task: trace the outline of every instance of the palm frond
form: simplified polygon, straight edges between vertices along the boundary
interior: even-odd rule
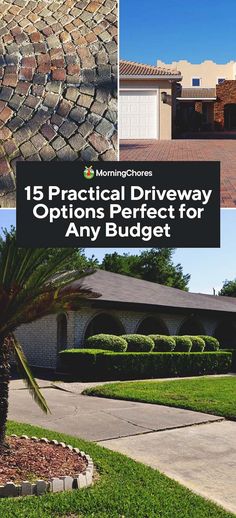
[[[42,394],[38,385],[31,371],[24,353],[19,343],[16,339],[14,335],[11,335],[15,356],[19,373],[25,382],[27,387],[35,402],[36,402],[43,412],[47,413],[51,413],[45,399]]]

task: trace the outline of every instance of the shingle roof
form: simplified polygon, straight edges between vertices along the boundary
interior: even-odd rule
[[[216,98],[216,89],[214,88],[182,88],[181,95],[180,97],[186,99],[188,98],[193,99],[201,99]]]
[[[129,77],[136,76],[174,76],[175,78],[177,75],[180,80],[181,78],[181,73],[175,69],[171,69],[167,68],[143,64],[124,60],[120,60],[119,70],[121,76],[131,76]]]
[[[112,303],[122,303],[127,305],[131,304],[144,307],[145,306],[155,306],[159,308],[164,307],[186,309],[236,313],[236,298],[227,297],[223,297],[205,294],[192,293],[154,283],[123,275],[101,270],[97,270],[96,272],[77,281],[75,281],[76,285],[82,284],[82,286],[91,288],[96,292],[100,294],[100,297],[94,300],[96,304],[100,301]]]

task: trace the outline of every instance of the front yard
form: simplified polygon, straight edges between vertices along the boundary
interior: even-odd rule
[[[211,414],[215,414],[229,419],[236,420],[236,376],[227,376],[216,378],[205,377],[190,379],[185,379],[169,381],[146,381],[114,383],[92,388],[85,391],[85,394],[103,397],[136,401],[155,404],[165,405],[193,410]]]
[[[8,433],[35,435],[39,437],[45,436],[51,439],[55,439],[69,443],[73,446],[80,448],[92,456],[98,471],[97,480],[93,487],[83,490],[75,490],[71,492],[49,494],[39,497],[30,497],[0,500],[0,516],[6,518],[126,518],[232,518],[234,515],[203,499],[159,472],[134,461],[120,454],[112,452],[89,442],[83,441],[73,437],[28,425],[9,422],[8,427]]]

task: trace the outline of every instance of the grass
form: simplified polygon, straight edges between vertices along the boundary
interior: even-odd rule
[[[217,378],[205,377],[190,379],[167,381],[153,381],[125,382],[113,383],[92,388],[85,391],[86,394],[103,397],[136,401],[154,404],[166,405],[181,408],[193,410],[216,415],[223,416],[229,419],[236,420],[236,376],[218,377]]]
[[[8,433],[25,434],[29,435],[44,436],[66,442],[80,448],[91,455],[99,473],[98,481],[90,488],[82,490],[55,494],[49,494],[39,497],[32,497],[5,499],[0,499],[0,517],[5,518],[122,518],[232,518],[234,515],[195,494],[159,472],[134,461],[120,454],[112,452],[92,443],[83,441],[73,437],[29,425],[10,422],[8,426]]]

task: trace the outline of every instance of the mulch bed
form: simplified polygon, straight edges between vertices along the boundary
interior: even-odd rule
[[[28,439],[10,437],[6,439],[10,448],[0,455],[0,485],[10,482],[18,483],[27,480],[31,482],[37,479],[41,479],[47,481],[54,477],[66,476],[67,475],[74,477],[86,470],[87,462],[76,453],[59,445],[48,444],[42,442],[38,442]]]

